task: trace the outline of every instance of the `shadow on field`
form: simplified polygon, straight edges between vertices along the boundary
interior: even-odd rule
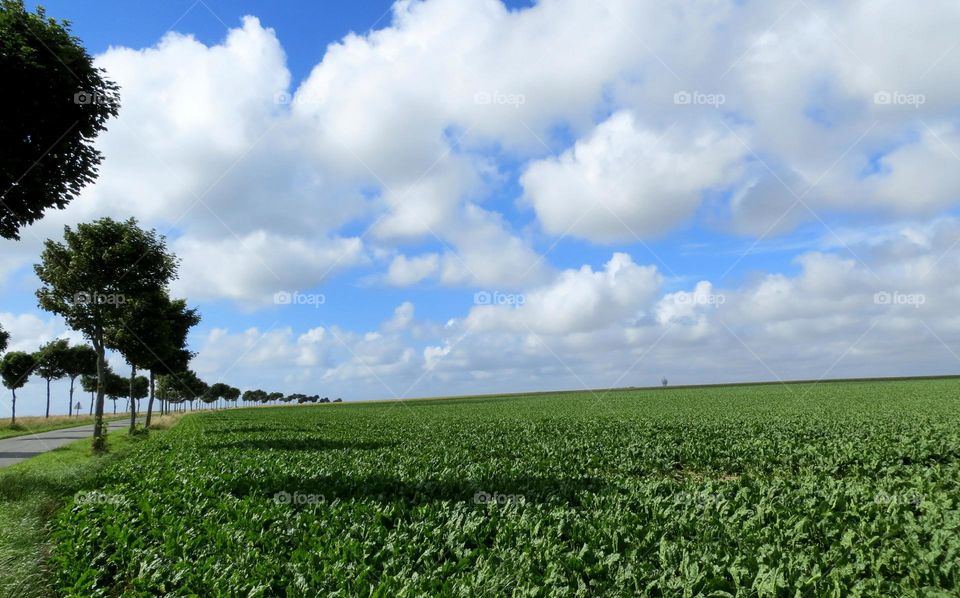
[[[209,448],[213,450],[224,449],[258,450],[317,451],[352,449],[359,450],[370,450],[390,447],[392,443],[368,441],[344,440],[337,440],[318,437],[309,437],[305,438],[264,438],[246,439],[210,444]]]
[[[319,425],[308,427],[296,427],[283,424],[271,425],[255,424],[257,425],[246,425],[242,426],[228,425],[218,426],[214,425],[206,426],[202,431],[203,436],[221,436],[225,434],[274,433],[318,432]]]
[[[561,503],[575,506],[580,504],[585,495],[600,493],[606,484],[597,478],[567,479],[528,476],[518,477],[499,476],[482,479],[404,480],[393,477],[375,476],[358,478],[333,475],[313,478],[300,478],[292,476],[281,476],[264,479],[245,478],[234,480],[231,491],[236,497],[257,496],[272,498],[279,496],[322,496],[324,501],[362,499],[372,499],[386,502],[401,501],[415,504],[441,501],[466,502],[480,505],[496,502],[501,504],[522,501],[529,503]]]

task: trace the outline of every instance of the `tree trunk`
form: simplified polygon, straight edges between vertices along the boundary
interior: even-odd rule
[[[69,398],[68,411],[68,416],[72,418],[73,412],[73,405],[74,389],[75,377],[71,377],[70,380]]]
[[[149,429],[151,422],[151,418],[154,402],[154,382],[155,378],[154,373],[151,369],[150,374],[150,379],[148,408],[146,416],[145,424],[145,428]]]
[[[16,424],[16,413],[15,409],[16,401],[16,396],[15,389],[11,389],[13,398],[11,407],[12,411],[11,426]]]
[[[129,386],[130,410],[130,422],[129,431],[131,434],[135,432],[136,418],[137,412],[135,395],[134,390],[134,384],[136,373],[136,366],[131,364],[131,370]]]
[[[107,450],[106,437],[106,431],[103,418],[104,412],[105,368],[105,351],[101,341],[94,344],[97,355],[97,377],[98,381],[96,394],[95,409],[95,419],[93,448],[95,452],[104,452]]]
[[[46,381],[46,413],[45,418],[49,418],[50,414],[50,384],[51,380],[48,378]]]

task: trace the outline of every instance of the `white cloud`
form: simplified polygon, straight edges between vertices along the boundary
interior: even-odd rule
[[[875,185],[874,194],[877,199],[892,206],[899,211],[910,213],[934,213],[954,205],[960,198],[960,137],[955,130],[942,128],[938,131],[931,129],[926,130],[916,142],[906,144],[885,155],[880,161],[881,171],[868,179]]]
[[[700,204],[704,192],[732,182],[744,150],[742,143],[731,135],[714,132],[697,133],[684,132],[675,127],[662,131],[645,130],[629,112],[619,112],[599,125],[592,134],[558,157],[532,162],[521,178],[525,193],[547,232],[556,235],[569,234],[601,242],[642,238],[663,234],[690,217]]]
[[[400,254],[391,261],[386,277],[388,283],[395,286],[408,286],[418,283],[437,272],[439,267],[439,257],[435,252],[409,258]]]
[[[516,296],[516,301],[499,301],[491,299],[492,304],[474,307],[464,324],[468,329],[482,332],[502,330],[523,333],[529,331],[545,334],[564,334],[597,330],[613,324],[620,324],[626,318],[637,315],[654,296],[663,280],[654,267],[636,265],[628,254],[615,253],[600,272],[589,267],[561,272],[553,282]]]
[[[364,261],[362,242],[358,239],[311,240],[273,235],[262,232],[254,232],[242,238],[232,238],[210,240],[184,237],[173,242],[173,250],[182,260],[181,279],[174,284],[174,293],[196,299],[227,297],[244,303],[265,305],[273,302],[273,295],[275,291],[302,292],[324,281],[335,272],[354,266]]]
[[[73,341],[79,341],[80,337],[74,333],[68,331],[60,318],[47,316],[43,318],[31,313],[18,313],[2,312],[0,316],[0,324],[10,336],[7,351],[15,351],[34,352],[42,345],[57,338],[69,338]]]

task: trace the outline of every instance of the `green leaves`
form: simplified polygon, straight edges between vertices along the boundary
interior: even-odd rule
[[[20,228],[41,218],[48,209],[63,209],[84,187],[95,179],[102,155],[94,146],[94,138],[105,129],[107,119],[118,114],[119,94],[117,85],[105,78],[103,70],[95,66],[93,59],[70,32],[68,23],[46,18],[41,7],[34,13],[27,12],[21,0],[1,0],[0,5],[0,71],[3,75],[3,88],[7,91],[0,137],[0,233],[1,238],[19,239]]]
[[[161,593],[211,595],[713,595],[896,595],[956,593],[960,579],[960,408],[955,400],[957,381],[828,384],[610,393],[600,400],[592,394],[552,396],[242,410],[192,416],[164,436],[148,439],[132,457],[106,470],[100,492],[126,500],[71,505],[59,517],[55,557],[62,593]]]

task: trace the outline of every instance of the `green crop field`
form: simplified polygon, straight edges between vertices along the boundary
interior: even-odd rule
[[[103,471],[99,493],[81,495],[62,511],[54,523],[56,582],[64,593],[291,596],[342,595],[458,595],[462,596],[547,595],[957,595],[960,581],[960,381],[930,380],[623,391],[597,396],[592,393],[240,410],[187,417],[172,431],[138,445],[127,458]]]

